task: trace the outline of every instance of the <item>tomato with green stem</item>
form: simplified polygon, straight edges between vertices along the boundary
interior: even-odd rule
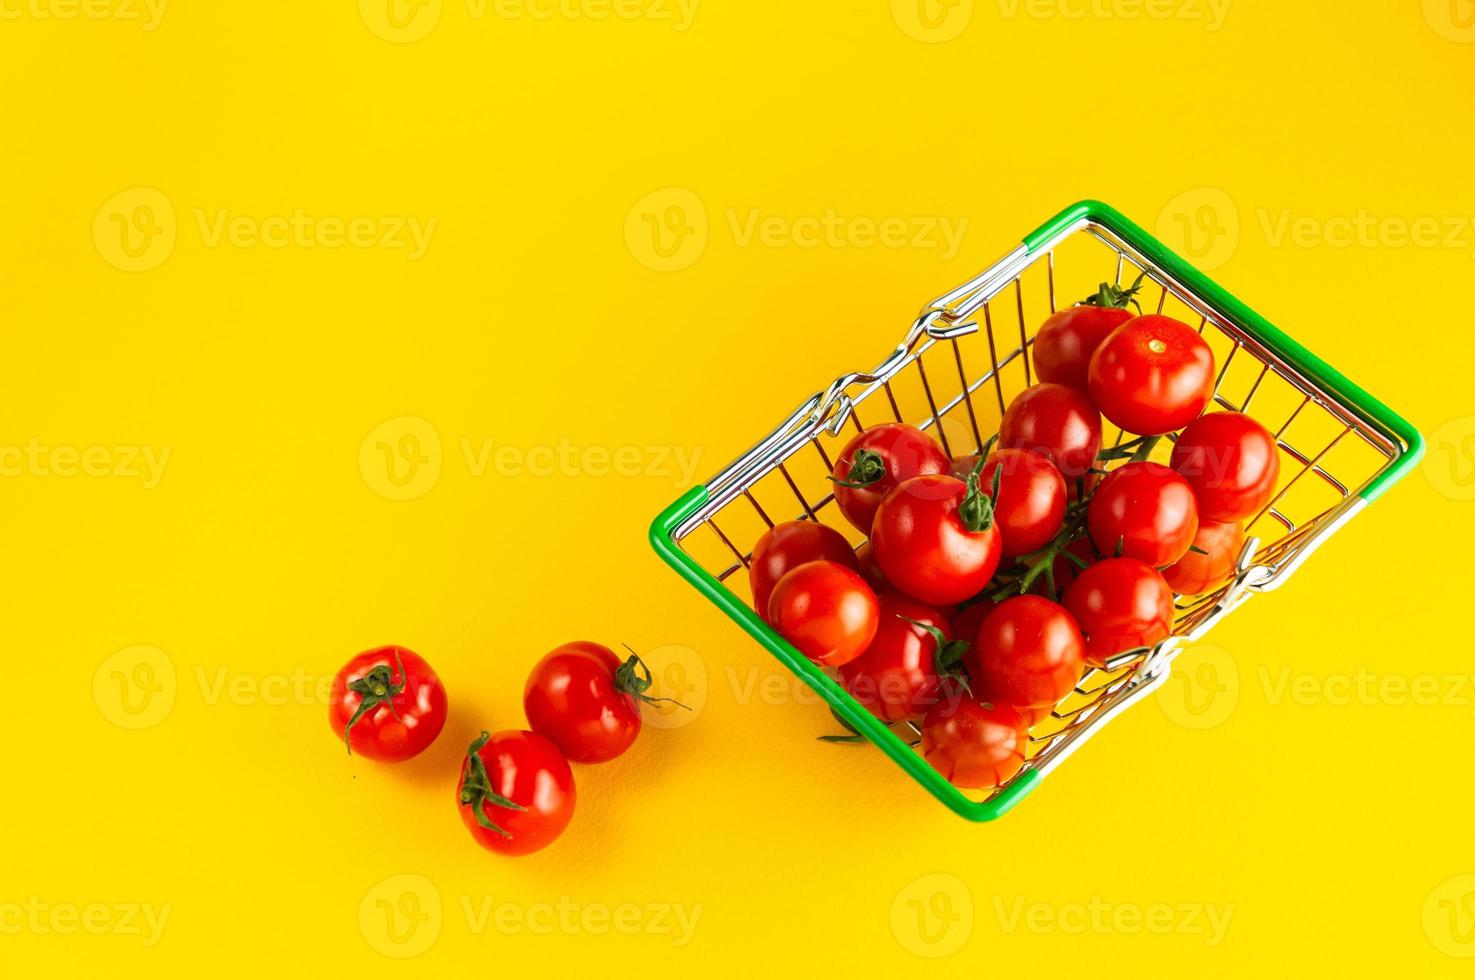
[[[948,781],[959,788],[990,789],[1003,785],[1023,768],[1028,740],[1028,722],[1018,709],[1008,705],[993,703],[956,690],[938,701],[927,713],[922,726],[921,745],[924,758]]]
[[[1177,319],[1155,313],[1133,318],[1115,329],[1098,347],[1090,360],[1088,383],[1090,397],[1105,418],[1127,432],[1145,436],[1166,434],[1182,428],[1202,413],[1214,393],[1215,367],[1213,352],[1198,331]]]
[[[1065,478],[1072,480],[1086,475],[1094,464],[1101,444],[1101,424],[1100,415],[1088,396],[1079,390],[1066,385],[1046,382],[1027,388],[1014,398],[1001,419],[997,444],[1003,449],[1028,449],[1042,454],[1056,466]]]
[[[646,693],[653,683],[650,670],[634,651],[624,660],[607,647],[587,640],[563,644],[544,656],[531,670],[524,688],[524,709],[530,728],[553,742],[571,762],[586,764],[606,762],[624,753],[634,743],[641,730],[640,703],[667,702],[687,707],[669,698],[653,698]]]
[[[1091,356],[1110,333],[1141,312],[1136,296],[1147,273],[1143,272],[1128,288],[1103,282],[1097,292],[1077,305],[1056,312],[1046,319],[1035,336],[1032,348],[1036,376],[1041,381],[1068,385],[1082,391],[1088,391],[1088,372]],[[1137,306],[1136,314],[1129,306]]]
[[[791,569],[809,561],[828,560],[856,569],[860,567],[856,554],[840,531],[813,520],[799,520],[776,524],[762,535],[754,546],[749,563],[749,576],[754,608],[766,620],[769,599],[775,585]]]
[[[1163,576],[1167,583],[1175,592],[1185,595],[1198,595],[1211,591],[1224,583],[1232,574],[1245,542],[1245,533],[1242,524],[1202,521],[1199,526],[1190,550],[1174,564],[1163,570]]]
[[[850,440],[837,459],[830,478],[834,485],[835,501],[842,514],[862,533],[870,535],[876,511],[887,495],[900,484],[916,476],[948,472],[949,458],[934,439],[914,426],[898,422],[881,424],[865,429]]]
[[[951,605],[973,597],[987,586],[1000,561],[1002,541],[993,510],[994,495],[982,490],[977,469],[964,482],[948,475],[924,475],[904,482],[889,494],[876,514],[871,541],[877,563],[889,584],[907,595],[934,605]]]
[[[490,735],[484,730],[471,744],[462,765],[457,788],[458,811],[466,828],[483,848],[505,855],[526,855],[548,846],[563,833],[573,816],[576,798],[575,786],[570,765],[554,743],[536,732],[509,730]]]
[[[1188,481],[1194,490],[1201,516],[1206,520],[1221,523],[1237,522],[1252,517],[1270,502],[1276,490],[1280,469],[1280,457],[1275,437],[1254,418],[1239,412],[1214,412],[1194,420],[1178,435],[1169,464]]]
[[[331,729],[343,739],[349,753],[384,762],[400,762],[416,756],[430,745],[443,729],[447,714],[447,692],[434,671],[422,657],[407,648],[389,645],[360,653],[341,668],[333,680],[329,702],[329,718]]]
[[[1108,558],[1081,571],[1065,595],[1065,605],[1086,636],[1085,660],[1094,667],[1105,667],[1111,657],[1129,650],[1152,646],[1171,632],[1174,617],[1173,594],[1162,574],[1147,564],[1132,558]]]
[[[823,666],[840,666],[862,655],[875,636],[879,623],[879,607],[876,595],[857,571],[835,562],[820,560],[803,564],[789,571],[775,586],[769,601],[769,621],[780,634],[809,659]]]
[[[1155,568],[1172,564],[1188,552],[1198,526],[1197,503],[1191,486],[1181,475],[1168,467],[1146,460],[1134,460],[1119,467],[1104,478],[1093,494],[1087,509],[1087,525],[1096,548],[1103,555],[1138,559]]]
[[[1073,690],[1084,670],[1085,641],[1074,619],[1062,605],[1035,595],[1019,595],[1002,601],[981,623],[976,642],[963,658],[976,695],[1021,709],[1034,718],[1050,709]]]
[[[838,668],[842,684],[853,697],[884,722],[893,722],[923,715],[936,702],[942,679],[960,673],[961,650],[950,641],[951,629],[947,616],[935,607],[896,593],[879,596],[879,623],[874,639],[861,656]]]

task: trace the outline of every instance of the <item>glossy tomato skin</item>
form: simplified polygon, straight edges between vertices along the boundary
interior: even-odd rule
[[[1103,556],[1116,556],[1119,542],[1122,548],[1121,557],[1135,558],[1157,568],[1176,562],[1188,551],[1198,526],[1198,512],[1194,491],[1183,477],[1170,468],[1151,461],[1131,461],[1119,467],[1104,478],[1096,490],[1087,508],[1087,525],[1096,548]]]
[[[1173,594],[1163,576],[1152,567],[1132,558],[1108,558],[1082,571],[1065,595],[1065,604],[1086,635],[1086,661],[1093,666],[1103,667],[1107,658],[1130,649],[1153,645],[1171,632],[1174,615]]]
[[[958,512],[966,493],[965,483],[947,475],[925,475],[908,480],[892,491],[877,512],[871,540],[875,558],[889,584],[907,595],[937,606],[953,605],[975,595],[988,585],[1001,558],[1001,538],[997,522],[983,531],[968,531]]]
[[[982,621],[975,644],[963,658],[973,685],[974,693],[993,702],[1011,705],[1034,718],[1045,712],[1072,691],[1084,671],[1085,642],[1078,625],[1062,605],[1039,596],[1025,595],[1005,599]]]
[[[529,674],[524,691],[525,714],[531,729],[552,741],[570,762],[586,764],[605,762],[622,754],[635,742],[641,728],[638,700],[617,687],[616,674],[622,659],[604,645],[586,641],[576,641],[560,646],[542,658]]]
[[[992,487],[995,473],[999,474],[999,494],[994,506],[1001,537],[1002,555],[1011,558],[1038,550],[1051,541],[1062,526],[1067,502],[1067,487],[1063,475],[1043,454],[1027,449],[1000,449],[990,454],[980,472],[979,483],[986,491]]]
[[[857,556],[844,536],[835,529],[811,520],[778,523],[762,535],[754,547],[749,566],[749,577],[755,611],[766,618],[769,598],[775,585],[791,569],[809,561],[828,560],[855,569],[859,568]]]
[[[1213,590],[1229,579],[1245,541],[1245,531],[1240,523],[1220,523],[1204,521],[1199,524],[1193,545],[1207,554],[1200,554],[1191,549],[1180,559],[1162,573],[1167,583],[1175,592],[1185,595],[1199,595]]]
[[[1035,337],[1033,345],[1033,360],[1036,375],[1040,381],[1067,385],[1082,391],[1088,391],[1088,370],[1092,355],[1110,333],[1137,314],[1129,309],[1105,306],[1079,305],[1052,314],[1043,324]]]
[[[769,620],[778,632],[808,658],[823,666],[840,666],[862,655],[873,639],[879,624],[878,598],[857,571],[838,563],[820,560],[803,564],[788,572],[774,588],[769,605]]]
[[[890,491],[906,480],[920,475],[947,473],[950,461],[936,441],[916,427],[902,423],[887,423],[871,427],[856,435],[846,446],[836,461],[833,472],[835,500],[843,515],[863,534],[870,534],[876,510]],[[866,487],[848,487],[841,484],[857,479],[853,469],[857,452],[873,452],[880,460],[885,473]]]
[[[1140,435],[1159,435],[1179,430],[1201,414],[1212,396],[1215,379],[1214,357],[1206,341],[1193,328],[1173,318],[1154,313],[1133,318],[1114,330],[1100,345],[1091,359],[1089,370],[1089,394],[1104,417],[1126,431]]]
[[[926,715],[922,728],[922,750],[927,761],[952,784],[961,788],[988,789],[1003,785],[1023,767],[1028,739],[1028,725],[1023,715],[1013,706],[989,703],[960,692],[938,701]]]
[[[1069,480],[1085,475],[1093,465],[1101,443],[1101,416],[1086,394],[1065,384],[1041,383],[1024,390],[1011,402],[1000,423],[998,447],[1002,449],[1028,449],[1043,454]]]
[[[1185,428],[1175,443],[1170,463],[1193,486],[1202,519],[1219,523],[1237,522],[1253,516],[1273,498],[1280,471],[1280,459],[1274,436],[1261,424],[1249,416],[1235,412],[1215,412],[1196,419]]]
[[[953,636],[970,644],[975,642],[982,622],[998,604],[994,599],[982,598],[952,614]]]
[[[395,686],[403,685],[403,690],[370,709],[354,723],[347,737],[350,753],[380,762],[400,762],[419,754],[432,743],[442,730],[447,716],[447,698],[444,686],[426,661],[408,648],[395,646],[384,646],[355,655],[336,675],[330,692],[329,721],[334,733],[341,739],[364,697],[349,686],[369,678],[377,668],[388,668],[380,672]]]
[[[476,841],[489,851],[512,856],[530,854],[547,846],[563,833],[573,816],[576,794],[572,772],[567,761],[553,742],[536,732],[509,730],[495,733],[477,753],[486,769],[493,791],[526,809],[518,810],[483,801],[481,805],[488,819],[508,834],[504,836],[477,823],[472,806],[461,803],[462,790],[466,781],[468,765],[463,761],[461,778],[457,786],[457,804],[463,823]]]
[[[873,640],[860,657],[840,667],[840,677],[846,690],[880,719],[891,722],[922,716],[938,700],[939,679],[935,667],[937,643],[930,633],[906,620],[929,624],[950,639],[952,631],[946,615],[934,607],[896,593],[879,596],[879,624]]]

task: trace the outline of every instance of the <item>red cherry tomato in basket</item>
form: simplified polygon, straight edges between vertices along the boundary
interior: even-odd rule
[[[971,598],[987,586],[998,565],[1001,553],[1001,538],[987,494],[980,488],[971,493],[965,483],[947,475],[925,475],[908,480],[894,490],[877,511],[871,542],[877,562],[889,584],[908,595],[935,605],[950,605]]]
[[[995,471],[999,474],[999,493],[993,505],[1002,540],[1002,555],[1012,558],[1038,550],[1050,542],[1062,527],[1067,501],[1066,482],[1059,470],[1044,455],[1029,449],[1000,449],[990,454],[979,474],[979,485],[986,490],[992,489]]]
[[[447,696],[443,685],[427,662],[408,648],[387,646],[364,652],[350,660],[335,676],[330,695],[329,720],[334,732],[346,741],[349,752],[377,761],[400,762],[415,756],[429,746],[443,729],[447,713]]]
[[[1199,416],[1212,396],[1215,380],[1214,356],[1206,341],[1190,326],[1170,317],[1152,314],[1133,318],[1112,332],[1096,350],[1089,367],[1089,394],[1106,419],[1128,432],[1146,436],[1177,431]]]
[[[1167,583],[1175,592],[1185,595],[1198,595],[1211,591],[1224,583],[1230,577],[1244,544],[1245,534],[1242,525],[1235,523],[1218,523],[1205,521],[1200,523],[1191,548],[1180,560],[1162,572]]]
[[[778,523],[762,535],[754,547],[749,566],[749,573],[754,609],[766,619],[769,599],[775,585],[791,569],[809,561],[828,560],[856,569],[860,568],[857,556],[844,536],[835,529],[811,520]]]
[[[918,475],[947,473],[950,461],[937,442],[916,427],[901,423],[887,423],[871,427],[858,434],[847,444],[837,460],[832,475],[836,503],[844,516],[862,533],[870,534],[876,511],[886,496],[901,483]]]
[[[486,849],[506,855],[526,855],[549,845],[563,832],[572,818],[576,795],[571,768],[552,741],[532,731],[502,731],[490,736],[484,730],[468,749],[457,788],[458,809],[463,822],[475,840]]]
[[[963,658],[974,687],[975,695],[1016,707],[1036,718],[1050,709],[1073,690],[1083,673],[1085,641],[1078,626],[1064,607],[1043,597],[1027,595],[1011,597],[998,605],[981,623],[976,643]]]
[[[1133,300],[1143,277],[1139,276],[1136,284],[1125,289],[1103,282],[1099,292],[1078,305],[1052,314],[1039,329],[1033,341],[1033,361],[1039,381],[1065,384],[1083,391],[1088,391],[1088,370],[1091,356],[1109,334],[1136,314],[1127,307]]]
[[[868,539],[854,552],[860,574],[878,595],[891,589],[876,561],[871,543]]]
[[[1077,389],[1061,384],[1041,383],[1024,390],[1011,403],[1001,419],[998,446],[1003,449],[1027,449],[1039,452],[1052,462],[1068,480],[1085,475],[1094,463],[1101,441],[1100,415],[1088,397]]]
[[[1157,568],[1171,564],[1187,553],[1197,529],[1198,515],[1194,494],[1187,481],[1172,469],[1152,461],[1133,461],[1122,465],[1103,479],[1088,505],[1087,526],[1097,549],[1102,555],[1135,558]],[[1121,555],[1116,554],[1120,543]]]
[[[963,608],[952,616],[954,637],[971,645],[976,642],[979,627],[990,612],[997,606],[997,602],[988,598],[983,598]]]
[[[1189,424],[1178,437],[1171,456],[1171,466],[1188,480],[1195,492],[1201,517],[1205,520],[1221,523],[1237,522],[1255,515],[1274,495],[1280,471],[1280,459],[1274,436],[1261,424],[1249,416],[1235,412],[1215,412],[1201,417]]]
[[[939,643],[929,630],[914,623],[922,623],[939,631],[945,639],[952,635],[947,617],[935,607],[892,592],[879,598],[879,624],[873,640],[863,655],[840,668],[840,676],[847,691],[880,719],[891,722],[922,716],[937,700],[940,681],[936,663]]]
[[[1173,594],[1163,576],[1152,567],[1132,558],[1108,558],[1080,572],[1065,596],[1065,605],[1086,635],[1086,661],[1096,667],[1104,667],[1108,657],[1138,647],[1151,646],[1170,633],[1174,616]]]
[[[927,761],[952,784],[961,788],[990,789],[1004,784],[1023,767],[1028,739],[1028,723],[1018,710],[1008,705],[988,703],[956,690],[938,702],[927,714],[922,727],[922,752]]]
[[[642,660],[633,653],[625,660],[603,645],[583,640],[562,645],[542,658],[530,673],[524,688],[524,709],[530,728],[553,742],[569,761],[586,764],[604,762],[621,755],[634,743],[641,729],[640,702],[658,700],[644,694],[651,684],[651,674]]]
[[[860,656],[872,641],[878,628],[879,607],[876,595],[856,571],[835,562],[822,560],[803,564],[788,572],[773,589],[769,604],[769,620],[775,629],[808,658],[823,666],[840,666]]]

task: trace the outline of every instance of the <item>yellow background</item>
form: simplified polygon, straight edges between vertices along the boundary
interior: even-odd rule
[[[1219,24],[1206,1],[819,5],[702,0],[690,19],[599,17],[600,1],[529,7],[434,2],[392,27],[379,3],[169,3],[151,31],[122,0],[3,0],[0,45],[4,106],[0,312],[6,340],[1,444],[63,454],[10,467],[0,483],[5,539],[7,805],[0,809],[0,962],[156,976],[207,963],[281,975],[394,969],[441,976],[460,966],[516,977],[549,968],[883,974],[967,964],[1000,976],[1103,967],[1145,975],[1244,975],[1255,968],[1455,975],[1475,949],[1468,777],[1475,685],[1419,705],[1384,694],[1346,704],[1273,696],[1263,676],[1467,677],[1475,406],[1471,395],[1475,14],[1467,0],[1365,4],[1233,0]],[[1152,230],[1209,211],[1202,242],[1178,241],[1231,289],[1435,437],[1429,462],[1329,542],[1292,583],[1223,624],[1207,653],[1234,690],[1220,723],[1195,729],[1163,698],[1132,709],[998,824],[971,826],[936,804],[876,753],[822,745],[822,711],[740,692],[778,667],[650,553],[645,526],[683,487],[672,465],[621,477],[584,455],[572,475],[474,473],[462,446],[509,446],[513,462],[539,447],[679,447],[707,477],[838,372],[876,363],[923,301],[967,278],[1070,200],[1103,198]],[[650,727],[626,759],[578,771],[579,809],[568,835],[548,852],[513,862],[475,848],[452,805],[457,760],[479,727],[520,727],[524,672],[556,642],[581,637],[632,645],[681,668],[663,679],[705,704],[685,727]],[[392,641],[423,652],[448,684],[453,715],[430,752],[397,768],[346,758],[311,687],[358,650]],[[428,248],[271,246],[207,233],[221,212],[256,223],[299,211],[315,217],[436,220]],[[739,240],[730,216],[823,217],[967,220],[961,248]],[[639,201],[689,190],[708,220],[697,252],[662,261],[641,245]],[[1384,223],[1369,241],[1337,244],[1337,216],[1463,223],[1460,241],[1407,245]],[[375,427],[405,417],[385,440],[425,457],[427,489],[385,487]],[[1222,940],[1191,926],[1179,906],[1233,910]],[[689,936],[659,929],[650,905],[700,914]],[[124,462],[127,446],[170,453],[159,480]],[[624,902],[640,905],[638,934],[596,931]],[[128,902],[170,915],[157,936],[121,918]],[[161,233],[126,256],[114,215]],[[1177,926],[1160,936],[1130,926],[1165,905]],[[65,476],[67,449],[93,453],[95,475]],[[560,901],[578,910],[571,926],[532,929]],[[1299,241],[1273,234],[1284,213],[1312,221]],[[490,902],[513,907],[501,927],[471,915]],[[87,913],[101,935],[55,929]]]

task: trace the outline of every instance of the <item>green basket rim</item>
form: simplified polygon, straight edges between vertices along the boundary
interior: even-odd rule
[[[832,678],[783,639],[746,604],[681,549],[675,539],[675,530],[709,501],[707,486],[697,486],[684,493],[657,516],[648,533],[655,553],[827,702],[847,723],[883,751],[929,793],[964,818],[977,822],[993,820],[1009,811],[1040,783],[1043,775],[1035,768],[1026,769],[1001,792],[984,801],[971,800],[943,777],[892,730],[848,695]],[[1085,220],[1106,228],[1204,299],[1235,326],[1246,332],[1320,387],[1335,394],[1356,415],[1387,437],[1397,449],[1392,460],[1359,494],[1371,502],[1409,472],[1424,452],[1424,439],[1411,424],[1254,311],[1213,280],[1110,206],[1095,200],[1082,200],[1063,210],[1022,239],[1031,257],[1062,231]]]

